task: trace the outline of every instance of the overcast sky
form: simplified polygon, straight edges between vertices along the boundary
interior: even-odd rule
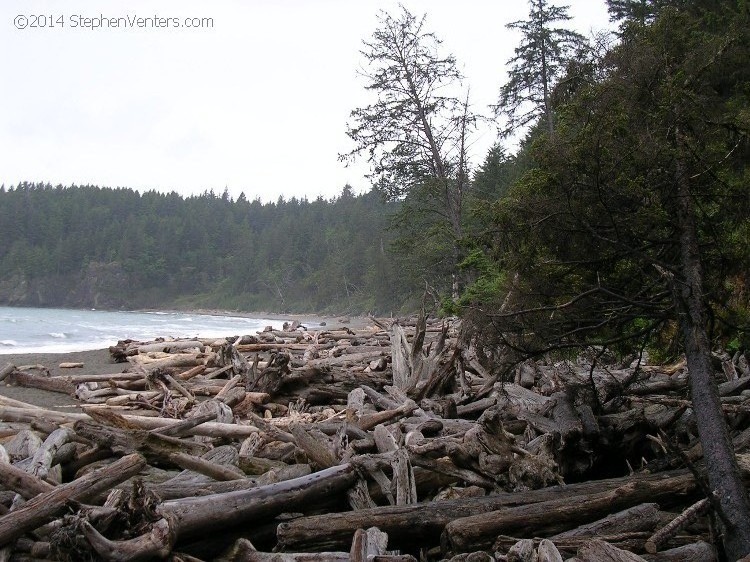
[[[189,195],[209,189],[269,201],[280,197],[334,197],[347,182],[358,192],[369,190],[364,164],[346,168],[336,157],[352,148],[345,133],[350,110],[365,103],[364,82],[356,72],[363,62],[359,50],[377,26],[376,15],[381,8],[396,14],[397,3],[383,0],[345,0],[83,1],[2,0],[0,14],[0,184],[13,185],[22,180],[168,191]],[[455,55],[469,85],[475,110],[483,113],[495,101],[505,75],[504,64],[512,55],[519,36],[504,29],[506,23],[527,17],[528,3],[522,0],[406,0],[402,2],[413,14],[428,13],[427,27],[443,40],[445,51]],[[572,27],[585,35],[608,26],[604,0],[569,0]],[[171,20],[168,28],[90,28],[99,17],[126,18],[176,18],[183,26],[186,18],[211,18],[202,28],[175,29]],[[480,163],[495,138],[495,130],[482,130],[473,146],[475,164]]]

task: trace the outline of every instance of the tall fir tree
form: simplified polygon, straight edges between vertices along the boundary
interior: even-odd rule
[[[507,24],[508,29],[520,31],[522,35],[521,42],[515,50],[515,55],[507,62],[510,66],[509,79],[501,88],[498,103],[495,108],[496,114],[504,116],[508,121],[502,132],[509,135],[541,118],[543,118],[549,135],[554,132],[554,110],[552,100],[552,91],[556,82],[565,71],[568,61],[582,52],[586,46],[586,38],[567,28],[554,26],[559,22],[566,22],[570,20],[567,6],[556,6],[547,0],[530,0],[529,18]]]

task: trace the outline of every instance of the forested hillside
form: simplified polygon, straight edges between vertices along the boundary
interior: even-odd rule
[[[377,192],[356,196],[347,187],[336,200],[282,200],[269,204],[207,192],[187,199],[177,195],[90,186],[58,186],[24,183],[0,191],[0,304],[41,306],[151,307],[192,306],[271,311],[390,312],[408,300],[410,287],[388,250],[393,237],[387,228],[394,205],[385,205]]]

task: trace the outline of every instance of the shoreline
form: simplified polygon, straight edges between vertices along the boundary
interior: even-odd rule
[[[54,352],[33,352],[0,354],[0,369],[11,363],[17,367],[35,365],[43,365],[51,376],[109,374],[123,373],[131,365],[128,363],[113,363],[107,347],[90,350]],[[262,317],[247,312],[245,317],[277,321],[298,321],[312,331],[331,330],[348,328],[362,329],[374,324],[367,317],[329,317],[312,315],[282,314],[275,315],[263,313]],[[4,381],[0,381],[0,395],[47,408],[77,408],[77,400],[67,395],[38,389],[7,385]],[[173,311],[183,314],[196,314],[219,315],[219,311]],[[83,367],[75,368],[60,368],[60,363],[83,363]],[[227,316],[239,316],[236,312],[225,311]],[[245,334],[227,334],[227,336],[243,335]],[[172,312],[161,310],[159,312]]]
[[[11,363],[17,367],[33,365],[43,365],[49,372],[50,376],[73,375],[112,374],[122,373],[131,364],[127,363],[112,363],[108,349],[97,349],[99,350],[50,353],[25,353],[0,355],[0,369]],[[0,395],[46,408],[80,408],[77,399],[66,394],[27,387],[7,385],[4,380],[0,384]],[[84,363],[83,367],[77,368],[60,368],[59,365],[64,362],[77,363]]]
[[[249,318],[260,320],[283,321],[297,321],[311,329],[319,327],[329,329],[333,326],[342,327],[346,324],[354,329],[360,329],[372,324],[368,316],[360,315],[340,314],[336,315],[313,313],[283,313],[263,311],[243,311],[219,309],[187,308],[147,308],[125,309],[91,308],[76,308],[60,306],[18,306],[3,304],[0,307],[20,309],[83,311],[150,313],[164,313],[226,317]]]
[[[176,309],[170,308],[158,309],[154,308],[131,310],[122,310],[46,307],[9,307],[4,305],[0,308],[23,310],[32,310],[43,315],[45,310],[50,311],[92,313],[156,314],[175,315],[174,323],[190,329],[190,335],[184,330],[164,329],[163,334],[158,330],[147,330],[148,335],[111,331],[111,338],[95,338],[89,341],[79,337],[72,343],[65,340],[50,340],[40,344],[43,349],[34,349],[31,343],[18,344],[12,332],[7,333],[9,345],[0,345],[0,363],[9,356],[44,354],[60,354],[89,351],[105,348],[129,337],[150,341],[157,338],[185,337],[214,338],[249,335],[270,326],[281,331],[284,322],[298,322],[307,329],[313,331],[350,328],[355,329],[364,329],[375,324],[367,316],[335,316],[295,313],[284,314],[262,311],[244,312],[216,309]],[[190,319],[191,324],[181,324],[180,316],[213,318],[212,322],[221,322],[220,318],[251,319],[255,322],[255,326],[214,328],[205,328],[201,334],[201,328],[194,328]],[[196,324],[201,322],[196,318]]]

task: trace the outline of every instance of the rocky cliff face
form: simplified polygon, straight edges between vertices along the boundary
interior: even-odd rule
[[[85,270],[74,274],[30,277],[22,273],[13,274],[0,280],[0,304],[14,306],[48,307],[57,306],[75,308],[117,308],[130,307],[132,296],[129,291],[128,276],[119,263],[102,263],[94,262],[89,264]]]

